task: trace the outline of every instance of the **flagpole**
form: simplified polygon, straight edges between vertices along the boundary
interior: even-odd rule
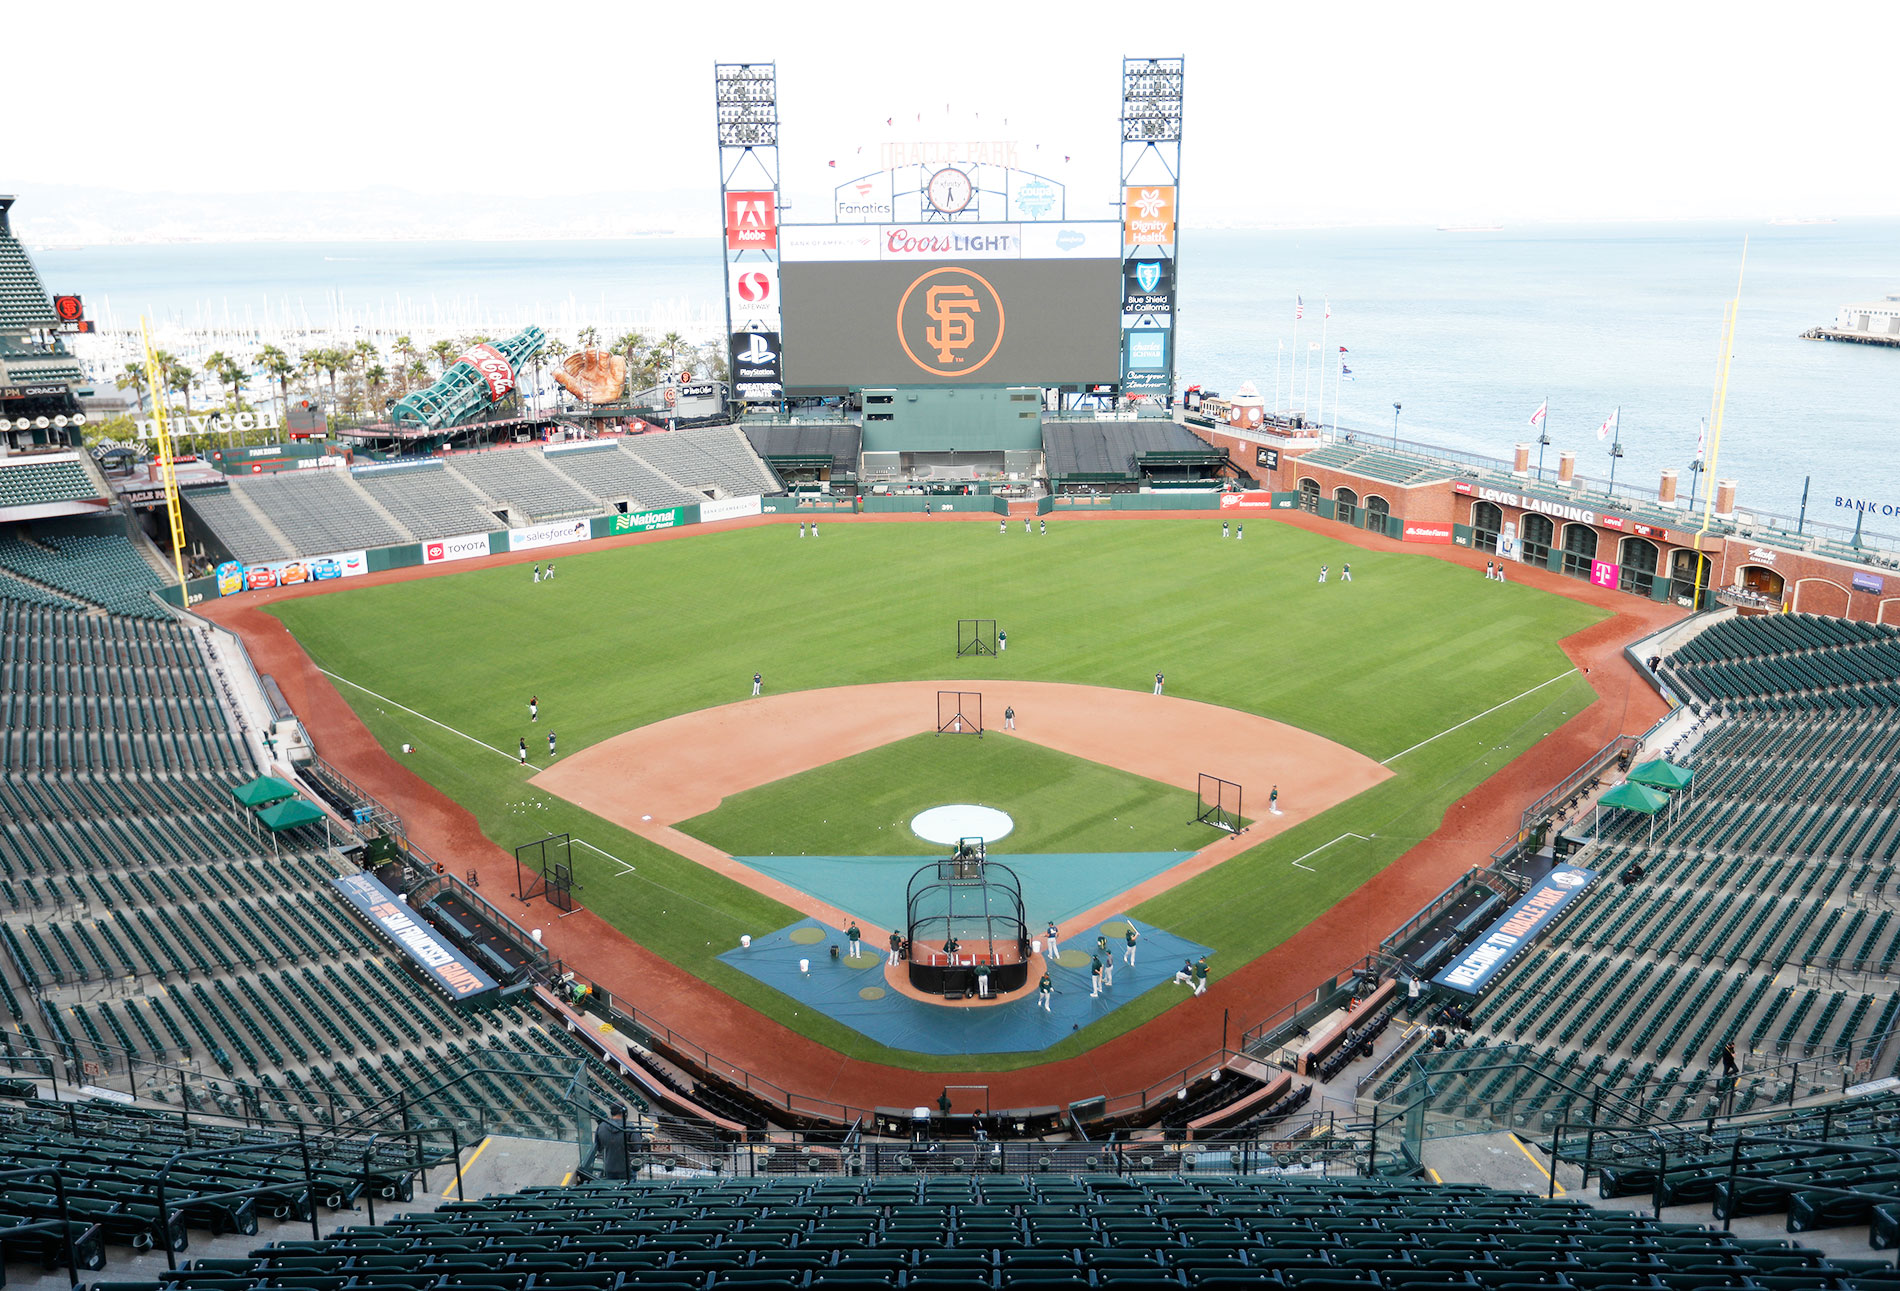
[[[1548,398],[1547,393],[1541,405],[1543,414],[1540,420],[1539,427],[1540,432],[1539,443],[1538,479],[1541,484],[1544,477],[1545,452],[1551,442],[1548,432],[1549,415],[1548,410]]]
[[[1326,346],[1330,317],[1330,305],[1329,300],[1323,300],[1323,313],[1321,350],[1323,356],[1328,352]],[[1318,420],[1323,428],[1325,420],[1324,413],[1324,372],[1322,367],[1320,387],[1318,413]]]
[[[1284,356],[1284,338],[1278,338],[1278,351],[1276,355],[1276,380],[1274,404],[1275,402],[1274,414],[1276,418],[1280,415],[1284,407],[1280,401],[1280,383],[1281,369]]]
[[[1299,353],[1299,327],[1301,315],[1303,311],[1303,297],[1297,297],[1294,337],[1295,359],[1297,364]],[[1293,370],[1289,368],[1288,394],[1288,410],[1291,411],[1293,395],[1293,388],[1297,375]]]
[[[1610,496],[1614,497],[1614,486],[1617,462],[1622,455],[1620,448],[1620,405],[1618,405],[1614,414],[1614,437],[1611,451],[1612,465],[1609,484]]]
[[[1339,365],[1335,375],[1335,398],[1333,428],[1336,437],[1338,429],[1338,407],[1340,402],[1344,367],[1343,358],[1337,360]]]

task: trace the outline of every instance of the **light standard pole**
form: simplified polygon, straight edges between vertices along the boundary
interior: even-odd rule
[[[1398,447],[1399,417],[1402,405],[1398,402],[1394,402],[1393,406],[1394,410],[1394,448],[1396,452]]]
[[[1547,430],[1540,429],[1540,435],[1538,440],[1539,448],[1539,455],[1537,476],[1540,481],[1543,479],[1545,451],[1552,442],[1548,435]]]

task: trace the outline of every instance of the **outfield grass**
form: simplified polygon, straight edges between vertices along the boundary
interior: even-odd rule
[[[1209,827],[1194,822],[1194,794],[991,730],[984,738],[920,734],[731,796],[714,811],[680,823],[678,828],[732,855],[943,855],[945,845],[926,841],[910,831],[909,822],[919,811],[939,805],[967,803],[1005,810],[1015,822],[1012,832],[992,846],[998,854],[1191,851],[1207,844]]]
[[[757,527],[561,558],[558,581],[535,585],[527,568],[513,566],[286,601],[271,607],[322,667],[500,750],[553,729],[568,752],[670,715],[743,699],[757,670],[773,691],[922,678],[1026,679],[1150,689],[1154,671],[1166,671],[1170,694],[1239,708],[1309,730],[1392,766],[1393,778],[1132,912],[1213,947],[1217,976],[1267,951],[1435,829],[1448,805],[1592,699],[1555,642],[1603,617],[1594,608],[1423,556],[1360,550],[1304,530],[1262,523],[1245,544],[1222,540],[1209,520],[1058,521],[1041,537],[970,523],[832,524],[814,541],[790,526]],[[796,913],[530,786],[517,764],[343,684],[339,688],[388,750],[473,813],[488,836],[505,847],[564,830],[638,866],[634,873],[577,850],[583,902],[646,946],[800,1031],[857,1057],[951,1070],[959,1061],[896,1053],[809,1013],[713,957],[745,933],[792,923]],[[1180,1001],[1156,991],[1026,1064],[1086,1049]],[[983,660],[954,657],[956,619],[997,618],[1012,648]],[[1318,565],[1353,561],[1355,582],[1315,585]],[[1407,749],[1502,703],[1498,711],[1407,753]],[[539,726],[526,723],[530,693],[543,705]],[[1367,950],[1389,929],[1366,929]]]

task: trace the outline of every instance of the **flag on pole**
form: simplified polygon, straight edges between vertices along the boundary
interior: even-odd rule
[[[1330,312],[1330,303],[1328,299],[1324,303],[1324,318],[1329,320],[1331,315]]]
[[[1340,377],[1345,380],[1350,380],[1354,379],[1352,370],[1342,361],[1340,367]]]
[[[1707,427],[1706,419],[1701,419],[1699,426],[1698,438],[1694,461],[1699,464],[1706,461],[1706,449]]]
[[[1529,424],[1533,426],[1541,426],[1547,416],[1548,402],[1546,398],[1529,418]]]
[[[1322,347],[1320,342],[1309,342],[1309,351],[1319,351]]]
[[[1342,355],[1349,353],[1347,347],[1341,346],[1339,348],[1339,353]]]
[[[1296,321],[1303,319],[1303,297],[1296,296]]]
[[[1600,441],[1609,437],[1612,432],[1616,430],[1620,414],[1620,407],[1598,427],[1597,435]]]

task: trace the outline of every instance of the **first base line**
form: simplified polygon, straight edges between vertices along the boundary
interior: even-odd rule
[[[1575,666],[1523,692],[1436,734],[1382,761],[1380,765],[1389,765],[1404,756],[1468,725],[1577,672]]]
[[[1347,838],[1353,838],[1368,841],[1377,835],[1368,836],[1350,832],[1342,834],[1312,850],[1303,856],[1292,861],[1292,865],[1312,873],[1316,873],[1313,867],[1305,866],[1302,862],[1340,841]]]

